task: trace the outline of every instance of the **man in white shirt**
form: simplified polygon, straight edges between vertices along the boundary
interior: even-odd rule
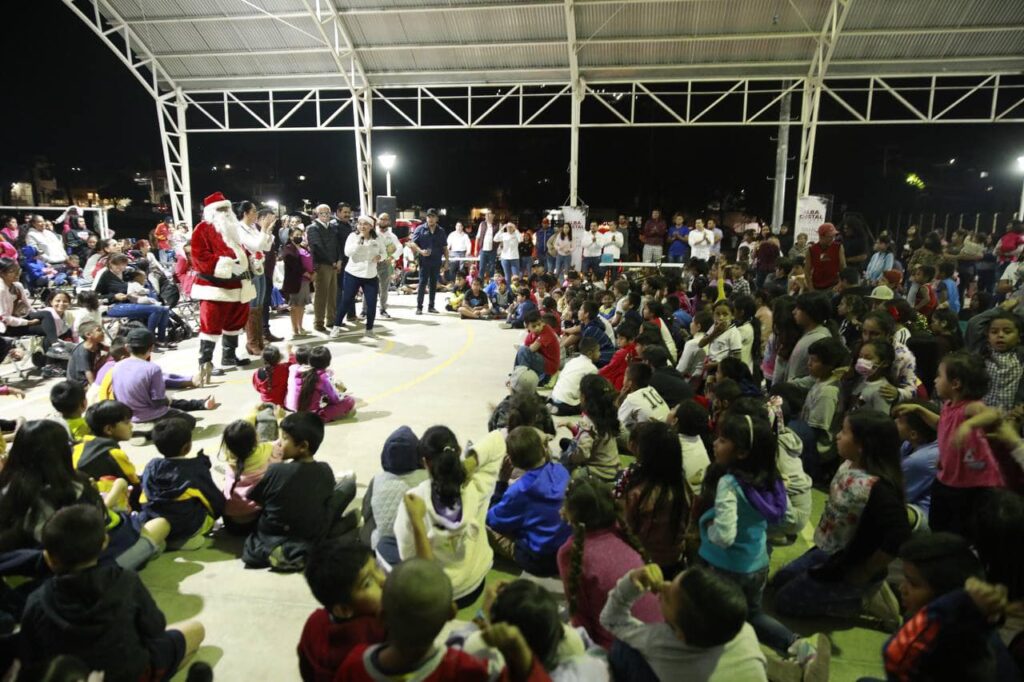
[[[628,445],[629,433],[637,424],[648,421],[666,421],[669,414],[669,407],[657,390],[649,385],[654,370],[647,364],[640,362],[631,362],[626,370],[622,389],[617,399],[618,407],[618,417],[621,425],[620,446]]]
[[[496,247],[494,237],[502,228],[496,223],[494,211],[486,210],[485,219],[479,224],[475,238],[476,248],[479,255],[479,275],[485,281],[489,280],[493,274],[496,266]]]
[[[36,248],[40,259],[51,266],[61,266],[67,261],[67,255],[62,238],[51,229],[46,229],[44,218],[39,215],[33,215],[30,224],[30,228],[26,234],[26,244]]]
[[[588,271],[592,270],[595,274],[595,278],[600,278],[599,265],[601,259],[602,249],[602,245],[598,231],[599,224],[594,221],[590,223],[589,230],[583,234],[581,242],[582,248],[582,263],[581,274],[585,276]]]
[[[454,230],[447,236],[447,242],[449,253],[449,269],[448,276],[449,282],[453,282],[455,277],[455,273],[463,268],[464,262],[456,259],[465,257],[469,252],[471,247],[471,243],[469,237],[465,232],[464,226],[461,222],[457,222]]]
[[[580,340],[578,347],[579,354],[568,361],[560,372],[550,395],[548,408],[551,413],[558,416],[572,416],[581,414],[580,399],[580,382],[585,375],[599,373],[595,363],[600,358],[600,347],[597,341],[590,337],[585,337]]]
[[[714,235],[712,231],[706,228],[703,220],[697,219],[687,238],[691,251],[691,257],[704,261],[708,261],[712,254],[712,249],[714,245]]]
[[[391,317],[387,310],[388,291],[394,270],[394,263],[402,251],[402,244],[391,228],[391,220],[389,214],[381,213],[378,217],[377,229],[380,241],[384,244],[387,256],[378,263],[379,303],[381,317],[390,319]],[[364,300],[364,314],[365,312],[365,298]]]
[[[599,235],[599,241],[602,246],[602,262],[612,262],[619,261],[621,256],[621,251],[624,245],[624,235],[616,229],[616,225],[612,222],[606,223],[607,231]]]

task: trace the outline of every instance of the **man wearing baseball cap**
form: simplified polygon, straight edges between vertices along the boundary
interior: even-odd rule
[[[818,241],[809,247],[807,258],[807,267],[809,274],[807,281],[811,288],[815,290],[830,290],[838,284],[840,271],[846,267],[845,255],[842,245],[835,241],[837,231],[833,223],[824,223],[818,227]]]

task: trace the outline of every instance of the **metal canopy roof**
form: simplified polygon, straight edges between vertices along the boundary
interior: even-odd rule
[[[176,85],[187,91],[330,87],[440,86],[450,84],[571,83],[574,62],[586,82],[665,81],[736,78],[806,78],[834,3],[823,0],[493,0],[108,0],[97,5],[109,24],[126,24],[158,64],[157,86],[163,91]],[[858,0],[851,2],[828,65],[828,76],[877,76],[1018,73],[1024,70],[1024,3],[1020,0]]]

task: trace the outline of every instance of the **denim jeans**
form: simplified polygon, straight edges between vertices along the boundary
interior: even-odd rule
[[[148,329],[156,334],[158,340],[163,342],[166,338],[166,330],[169,320],[170,309],[164,306],[145,304],[118,303],[111,306],[107,311],[107,316],[145,321]]]
[[[513,366],[525,366],[534,371],[540,379],[545,377],[545,359],[537,352],[532,350],[527,346],[523,345],[518,349]]]
[[[571,267],[571,254],[566,256],[559,255],[555,257],[555,266],[556,278],[560,280],[564,279],[565,275]]]
[[[427,262],[421,258],[418,280],[417,293],[417,309],[422,310],[425,295],[429,286],[429,308],[433,309],[435,306],[435,301],[437,285],[440,269],[440,263]]]
[[[764,589],[768,574],[768,567],[752,573],[739,573],[719,568],[703,562],[708,570],[728,580],[742,590],[748,605],[748,620],[757,633],[758,640],[784,654],[798,636],[781,623],[764,612],[762,606]]]
[[[676,263],[683,264],[686,260],[686,255],[675,255],[669,254],[667,258],[668,262],[672,263]]]
[[[267,293],[265,280],[263,275],[254,275],[251,280],[256,292],[256,296],[249,302],[250,310],[261,309]]]
[[[492,249],[493,250],[487,251],[481,250],[479,256],[479,276],[485,281],[491,277],[495,271],[496,259],[496,251]]]
[[[545,268],[546,272],[550,273],[554,273],[556,270],[556,264],[557,258],[553,255],[546,255],[543,261],[545,264]]]
[[[511,285],[511,279],[513,275],[520,275],[520,261],[517,259],[503,259],[500,261],[506,281]]]
[[[356,292],[362,290],[364,297],[364,308],[366,315],[366,330],[372,330],[377,312],[376,306],[379,287],[378,277],[364,278],[358,277],[346,271],[343,276],[342,289],[342,295],[339,300],[335,315],[335,325],[341,325],[346,314],[350,309],[354,309]]]
[[[588,257],[583,257],[582,262],[581,274],[584,275],[590,270],[594,272],[596,277],[600,275],[600,256]]]
[[[525,276],[529,274],[531,270],[533,260],[532,256],[526,256],[520,258],[520,263],[519,265],[520,273]]]
[[[629,680],[633,682],[659,682],[660,678],[656,675],[642,653],[617,638],[613,643],[609,653],[608,663],[613,673],[613,679],[620,680]]]
[[[854,617],[862,611],[862,599],[879,588],[878,582],[861,585],[854,585],[844,581],[826,582],[811,576],[808,571],[826,562],[829,555],[818,547],[813,547],[805,553],[779,570],[771,581],[775,589],[775,607],[778,614],[796,617],[810,617],[823,616],[845,618]]]
[[[454,282],[455,274],[469,262],[467,261],[453,260],[456,258],[462,258],[466,256],[466,251],[453,251],[448,255],[450,256],[448,268],[448,276],[449,282]]]

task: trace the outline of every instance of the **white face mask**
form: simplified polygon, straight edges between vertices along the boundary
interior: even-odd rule
[[[856,372],[861,376],[867,378],[875,371],[876,366],[874,362],[868,359],[862,358],[858,358],[854,367]]]

